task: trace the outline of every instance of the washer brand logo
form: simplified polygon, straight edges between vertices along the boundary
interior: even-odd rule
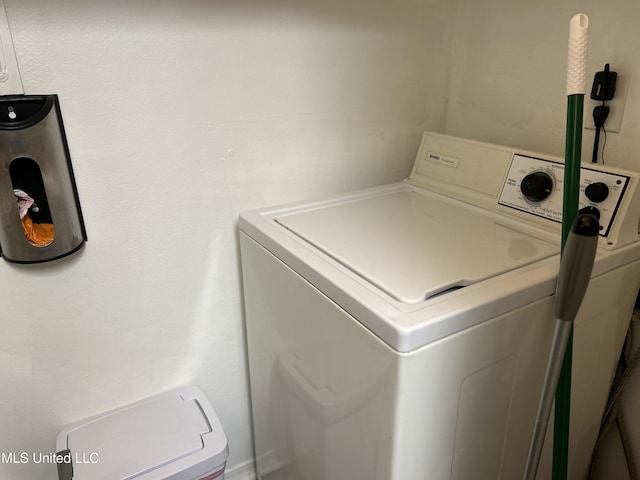
[[[426,156],[429,161],[442,165],[453,168],[457,168],[459,163],[459,159],[453,157],[449,157],[441,155],[436,153],[428,152]]]

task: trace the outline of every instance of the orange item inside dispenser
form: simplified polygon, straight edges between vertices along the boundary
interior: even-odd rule
[[[25,215],[22,219],[23,230],[28,241],[34,246],[41,247],[47,246],[53,242],[55,235],[54,225],[50,223],[43,223],[37,224],[33,222],[29,215]]]

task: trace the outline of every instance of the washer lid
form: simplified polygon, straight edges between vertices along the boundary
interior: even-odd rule
[[[506,221],[490,215],[479,209],[412,191],[400,191],[362,199],[349,201],[276,217],[277,222],[397,300],[409,304],[416,304],[449,290],[467,286],[559,253],[559,245],[517,230]]]

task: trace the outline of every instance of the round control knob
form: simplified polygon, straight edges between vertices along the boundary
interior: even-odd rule
[[[595,207],[592,206],[588,206],[581,209],[577,212],[581,215],[584,214],[588,214],[593,216],[597,219],[599,220],[600,218],[600,211]]]
[[[549,196],[553,190],[553,178],[549,173],[542,171],[536,171],[525,176],[522,180],[520,186],[520,190],[526,199],[532,202],[538,202],[543,200]]]
[[[585,189],[585,194],[588,199],[595,203],[601,202],[605,200],[608,196],[609,192],[608,186],[604,183],[600,182],[596,182],[588,185]]]

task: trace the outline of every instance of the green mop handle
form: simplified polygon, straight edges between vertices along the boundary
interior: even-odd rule
[[[580,186],[580,173],[583,107],[586,88],[587,38],[588,17],[582,13],[571,18],[569,41],[567,71],[567,121],[565,155],[562,231],[562,250],[563,250],[573,222],[578,214],[578,202]],[[556,392],[554,427],[553,461],[552,480],[566,480],[568,471],[569,432],[573,330],[571,328]]]

